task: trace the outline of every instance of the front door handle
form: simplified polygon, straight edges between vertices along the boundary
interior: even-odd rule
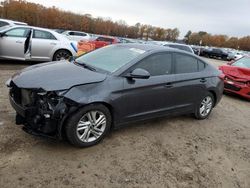
[[[16,41],[16,43],[20,44],[24,43],[21,41]]]
[[[202,83],[205,83],[207,80],[204,78],[200,79],[201,84]]]
[[[167,88],[172,88],[173,86],[173,84],[171,83],[166,83],[165,86]]]

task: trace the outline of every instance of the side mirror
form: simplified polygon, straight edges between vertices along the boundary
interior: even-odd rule
[[[148,79],[150,77],[150,73],[149,72],[145,70],[140,68],[136,68],[136,69],[132,71],[132,72],[125,76],[126,78],[135,79]]]
[[[0,37],[1,37],[5,36],[5,33],[0,33]]]

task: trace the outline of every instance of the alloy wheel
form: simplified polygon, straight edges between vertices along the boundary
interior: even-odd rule
[[[97,111],[90,111],[85,114],[82,117],[78,123],[77,126],[76,130],[78,139],[85,143],[87,143],[95,141],[104,133],[106,126],[106,121],[107,119],[103,112]]]
[[[208,96],[204,98],[201,103],[199,111],[201,116],[203,117],[207,116],[210,112],[212,108],[213,104],[213,101],[211,97],[209,96]]]
[[[70,58],[70,54],[68,52],[64,51],[61,51],[57,53],[55,58],[57,62],[58,61],[63,60],[68,60]]]

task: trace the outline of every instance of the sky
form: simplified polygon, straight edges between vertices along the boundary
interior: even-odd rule
[[[82,14],[90,14],[94,17],[99,17],[110,18],[115,21],[122,20],[126,21],[126,24],[133,25],[139,22],[143,24],[148,24],[165,28],[173,28],[177,27],[181,32],[181,38],[190,30],[193,32],[202,31],[206,31],[212,34],[227,34],[225,35],[240,37],[250,35],[250,26],[249,22],[250,18],[250,0],[104,0],[27,0],[27,1],[41,4],[47,7],[55,6],[60,9]]]

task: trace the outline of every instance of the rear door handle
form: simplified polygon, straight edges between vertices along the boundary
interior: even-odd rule
[[[173,86],[173,84],[171,83],[166,83],[165,86],[167,88],[172,88]]]
[[[204,78],[200,79],[201,84],[202,83],[205,83],[207,80]]]

